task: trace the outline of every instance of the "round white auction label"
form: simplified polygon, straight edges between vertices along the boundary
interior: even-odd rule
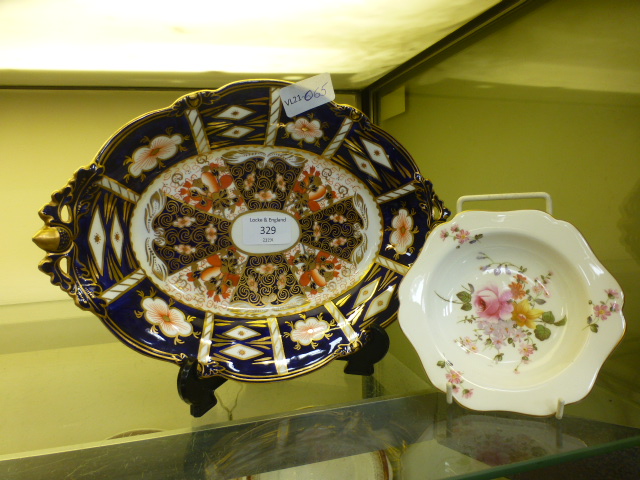
[[[298,240],[300,233],[300,228],[295,218],[289,214],[281,211],[256,211],[247,213],[237,218],[230,231],[235,244],[243,250],[255,253],[267,253],[281,251],[291,247]]]

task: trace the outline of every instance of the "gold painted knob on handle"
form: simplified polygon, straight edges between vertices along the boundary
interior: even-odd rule
[[[57,253],[65,251],[70,245],[70,236],[69,232],[61,227],[55,227],[45,226],[35,234],[32,239],[35,244],[46,252],[53,253]]]

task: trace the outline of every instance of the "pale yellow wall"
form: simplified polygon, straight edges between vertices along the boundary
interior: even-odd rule
[[[50,194],[64,187],[77,169],[90,163],[104,142],[124,124],[142,114],[171,104],[182,92],[28,90],[0,90],[0,157],[5,173],[0,179],[0,210],[5,228],[0,237],[3,255],[2,269],[3,273],[0,277],[0,305],[25,302],[58,300],[69,297],[59,289],[51,286],[48,278],[36,269],[44,253],[31,242],[31,238],[42,225],[37,213],[50,199]]]

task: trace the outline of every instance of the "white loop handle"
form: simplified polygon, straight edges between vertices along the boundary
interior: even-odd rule
[[[540,198],[545,199],[545,208],[547,213],[551,215],[553,214],[553,208],[551,196],[545,192],[527,192],[523,193],[488,194],[480,195],[469,195],[463,196],[458,199],[456,208],[458,213],[462,211],[463,202],[474,201],[497,200],[527,199]]]

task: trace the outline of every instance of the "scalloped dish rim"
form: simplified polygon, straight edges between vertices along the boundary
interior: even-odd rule
[[[517,210],[500,212],[465,210],[434,228],[428,236],[424,248],[399,287],[399,325],[419,356],[429,380],[443,392],[450,390],[455,401],[469,409],[481,411],[506,411],[541,416],[556,414],[559,402],[568,404],[580,401],[589,394],[604,363],[623,338],[626,326],[622,310],[624,299],[620,285],[596,257],[584,237],[574,225],[537,210]],[[552,250],[530,250],[532,259],[542,257],[547,263],[560,258],[558,265],[573,266],[584,286],[571,291],[587,291],[587,298],[560,296],[564,301],[561,309],[549,308],[553,281],[564,274],[564,270],[552,277],[551,271],[532,278],[524,267],[505,261],[497,261],[482,251],[492,247],[489,241],[495,233],[519,235],[519,240],[527,236],[533,245]],[[580,333],[581,342],[570,346],[576,357],[560,358],[559,366],[549,374],[535,374],[531,366],[540,348],[551,356],[540,364],[547,365],[549,359],[561,356],[557,343],[552,350],[543,350],[553,342],[543,343],[558,334],[562,345],[567,345],[568,330]],[[461,268],[467,268],[478,259],[481,279],[492,279],[493,284],[483,289],[446,267],[454,255],[465,255]],[[438,280],[445,270],[459,282],[458,294],[442,295],[435,288],[446,291],[447,279]],[[564,308],[569,301],[588,312],[584,319],[576,318],[573,325]],[[516,364],[514,386],[499,383],[504,365]],[[496,243],[490,252],[524,250],[513,243]],[[439,315],[428,308],[434,301],[448,302]],[[477,359],[483,357],[487,351],[496,356],[479,368]],[[439,334],[441,330],[451,331],[451,338],[445,343]],[[441,326],[444,321],[450,322],[453,311],[458,321]],[[468,332],[455,338],[454,330]],[[501,371],[488,370],[499,363]],[[476,258],[469,260],[471,252]],[[497,282],[503,286],[493,286]]]

